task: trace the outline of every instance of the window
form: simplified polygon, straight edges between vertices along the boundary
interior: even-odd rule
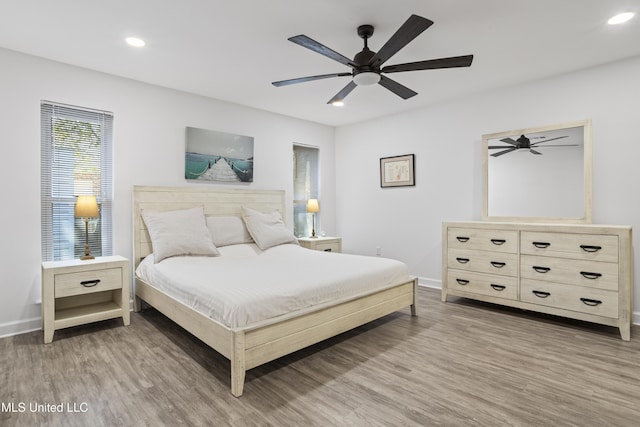
[[[100,213],[99,217],[90,219],[88,229],[91,254],[95,256],[112,255],[112,135],[113,117],[111,113],[69,106],[43,101],[41,105],[41,209],[42,261],[74,259],[84,255],[85,235],[85,226],[83,218],[74,218],[74,208],[77,195],[96,195]]]
[[[308,199],[313,198],[319,199],[318,183],[319,181],[319,149],[305,146],[293,145],[293,151],[294,173],[294,193],[293,197],[294,219],[294,234],[298,237],[307,237],[311,235],[313,224],[313,219],[312,215],[306,212],[306,204]],[[320,230],[319,221],[320,213],[316,213],[316,233]]]

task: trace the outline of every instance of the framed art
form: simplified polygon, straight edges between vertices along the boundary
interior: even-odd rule
[[[192,180],[212,181],[222,183],[253,183],[253,170],[254,164],[253,160],[254,142],[253,137],[197,128],[187,127],[186,132],[185,167],[185,179]]]
[[[388,187],[415,186],[414,154],[380,158],[380,184],[382,188]]]

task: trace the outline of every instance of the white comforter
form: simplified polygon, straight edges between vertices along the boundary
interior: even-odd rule
[[[254,243],[219,247],[221,255],[217,257],[173,257],[154,264],[153,255],[146,257],[136,270],[137,277],[196,310],[231,328],[244,327],[263,320],[331,301],[338,301],[362,295],[409,281],[408,267],[399,261],[382,258],[314,251],[292,244],[280,245],[261,252]]]

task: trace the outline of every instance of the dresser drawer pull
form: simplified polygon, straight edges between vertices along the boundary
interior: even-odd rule
[[[490,262],[493,267],[500,268],[504,267],[507,264],[503,262],[498,262],[492,261]]]
[[[457,257],[456,259],[459,263],[464,264],[468,263],[470,259],[466,258]]]
[[[456,239],[460,242],[464,243],[470,240],[470,238],[469,237],[461,236],[457,236]]]
[[[332,252],[332,248],[328,248],[323,250],[326,252]]]
[[[602,249],[602,247],[601,246],[589,245],[580,245],[580,248],[586,252],[596,252]]]
[[[93,287],[99,284],[101,280],[99,279],[95,279],[93,280],[81,281],[80,284],[85,287]]]
[[[582,271],[579,273],[584,277],[588,279],[594,280],[602,276],[603,275],[599,273]]]
[[[498,291],[502,291],[507,287],[503,285],[491,284],[490,285],[494,290]]]
[[[552,244],[548,242],[543,242],[533,241],[532,243],[535,247],[540,248],[546,248],[550,246]]]
[[[585,298],[580,298],[580,299],[585,305],[592,306],[597,306],[603,303],[601,302],[603,301],[591,299]]]
[[[501,245],[505,243],[507,241],[503,239],[491,239],[491,242],[495,245]]]
[[[468,284],[469,282],[469,280],[461,279],[456,279],[456,282],[459,284],[464,286]]]
[[[552,269],[548,267],[536,266],[532,266],[532,267],[535,271],[539,273],[543,273],[543,274],[548,272]]]
[[[532,293],[537,297],[542,298],[546,298],[550,296],[550,293],[548,292],[539,291],[533,290]]]

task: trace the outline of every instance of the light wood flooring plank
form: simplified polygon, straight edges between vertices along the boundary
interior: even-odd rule
[[[160,425],[217,426],[378,426],[401,425],[485,426],[636,426],[640,421],[640,339],[637,327],[632,328],[632,342],[621,341],[617,329],[460,299],[442,304],[438,290],[419,288],[419,318],[410,317],[408,308],[247,372],[244,396],[238,399],[230,395],[230,364],[227,360],[153,309],[132,314],[130,327],[122,327],[122,320],[113,320],[57,331],[52,344],[42,345],[42,331],[0,339],[0,400],[5,406],[0,415],[1,426],[156,426]],[[29,404],[77,404],[85,403],[87,413],[52,413],[30,412]],[[7,404],[26,403],[26,412],[7,412]]]

